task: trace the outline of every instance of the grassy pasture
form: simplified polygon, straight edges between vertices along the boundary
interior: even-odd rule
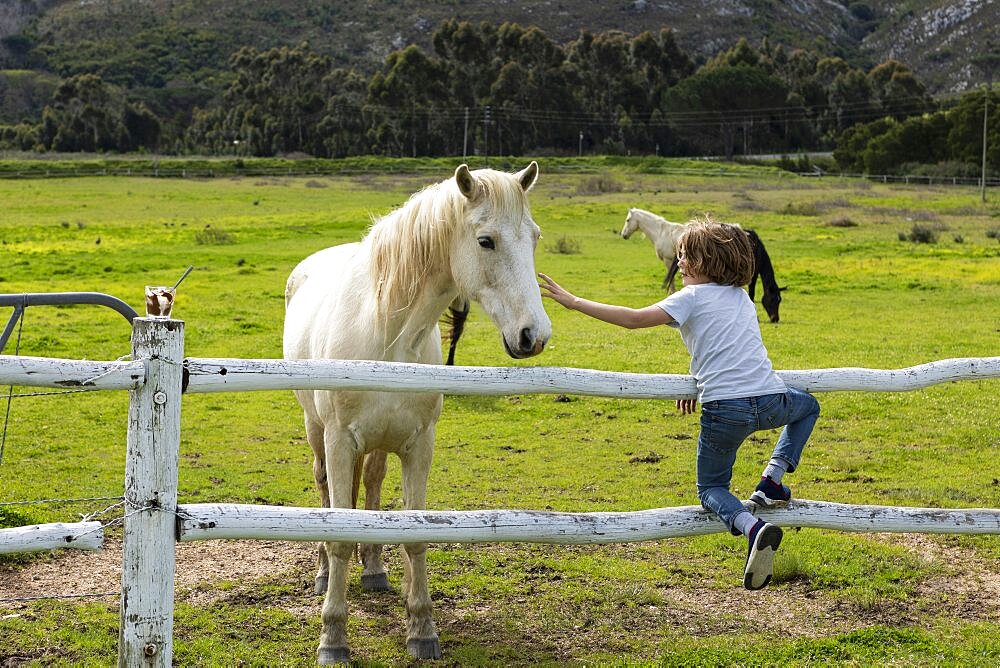
[[[997,665],[1000,661],[1000,539],[852,534],[807,529],[786,532],[772,588],[755,594],[739,588],[746,545],[725,535],[619,546],[439,545],[429,551],[430,585],[447,665],[589,664],[728,665]],[[592,172],[546,171],[545,162],[531,205],[543,232],[536,266],[583,296],[642,307],[660,298],[664,269],[641,234],[626,242],[617,236],[629,206],[639,206],[680,222],[703,212],[756,229],[770,252],[784,296],[780,324],[770,325],[760,307],[764,340],[778,369],[845,367],[898,368],[946,358],[1000,355],[1000,206],[980,204],[975,189],[886,186],[853,181],[782,178],[762,169],[737,177],[637,173],[620,165],[598,165]],[[452,165],[439,173],[167,180],[119,177],[0,181],[0,292],[99,291],[141,307],[143,284],[173,282],[189,264],[196,268],[180,288],[174,315],[186,321],[186,353],[198,357],[280,357],[283,282],[295,263],[316,249],[360,237],[372,216],[386,213],[428,182],[449,176]],[[698,416],[678,416],[670,402],[543,396],[446,397],[427,497],[431,509],[530,508],[585,512],[696,504],[693,460]],[[841,502],[940,507],[1000,507],[1000,381],[956,382],[910,393],[830,393],[818,395],[823,412],[799,471],[787,478],[797,497]],[[184,402],[180,474],[181,502],[223,501],[295,505],[317,504],[299,410],[291,393],[189,395]],[[178,589],[174,655],[177,665],[311,665],[320,627],[309,564],[260,575],[248,560],[245,575]],[[123,392],[15,398],[0,470],[0,502],[121,494],[128,400]],[[686,373],[688,357],[675,331],[622,331],[547,303],[555,335],[542,357],[517,362],[505,357],[495,329],[475,306],[457,355],[458,364],[567,366],[635,372]],[[116,653],[117,599],[0,603],[0,659],[32,665],[109,665]],[[83,359],[115,359],[129,352],[128,327],[120,316],[100,307],[33,307],[4,352]],[[363,594],[352,581],[350,634],[355,656],[363,665],[406,665],[403,607],[397,596]],[[108,503],[0,506],[0,526],[73,520]],[[760,433],[744,444],[733,479],[737,494],[750,494],[776,434]],[[0,560],[0,580],[43,562],[62,563],[72,573],[74,554],[56,554]],[[918,224],[938,235],[933,245],[899,240]],[[392,465],[383,498],[399,508],[398,468]],[[386,549],[393,583],[401,579],[399,555]]]

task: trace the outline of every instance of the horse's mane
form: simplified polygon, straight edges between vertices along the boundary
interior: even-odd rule
[[[385,315],[411,306],[430,276],[448,269],[451,244],[456,233],[462,233],[459,224],[464,218],[469,201],[460,191],[454,177],[414,193],[404,205],[374,222],[365,239],[371,249],[370,272],[379,309]],[[520,213],[527,206],[526,197],[516,180],[506,174],[492,170],[475,170],[472,174],[481,192],[476,196],[489,198],[496,217],[503,219],[513,218],[520,221]]]
[[[685,223],[676,223],[665,218],[659,214],[651,211],[647,211],[644,209],[638,209],[633,206],[632,210],[647,217],[652,219],[664,227],[674,226],[679,225],[683,227]]]
[[[632,210],[637,213],[649,218],[659,223],[670,223],[666,219],[659,215],[644,209],[638,208],[633,208]]]

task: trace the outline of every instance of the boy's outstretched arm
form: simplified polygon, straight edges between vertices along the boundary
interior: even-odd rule
[[[543,273],[537,275],[543,280],[539,284],[542,296],[552,299],[568,309],[575,310],[596,319],[630,329],[650,327],[673,322],[673,318],[658,306],[652,305],[639,309],[597,302],[578,297],[563,288],[550,277]]]

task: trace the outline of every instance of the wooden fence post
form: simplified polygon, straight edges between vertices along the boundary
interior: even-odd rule
[[[146,362],[146,381],[141,388],[130,392],[125,484],[126,513],[124,531],[118,666],[125,668],[144,666],[168,668],[172,662],[177,491],[184,340],[182,321],[138,318],[133,321],[132,360]]]

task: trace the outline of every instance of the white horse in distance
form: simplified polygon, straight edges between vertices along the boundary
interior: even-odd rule
[[[675,290],[674,279],[676,272],[676,266],[674,262],[677,252],[677,243],[687,227],[683,224],[673,223],[651,212],[637,208],[630,208],[621,232],[622,238],[627,239],[637,230],[641,231],[653,244],[657,256],[665,265],[668,271],[661,287],[666,288],[669,295]]]
[[[535,162],[515,175],[492,170],[471,171],[462,164],[451,178],[414,194],[402,207],[375,221],[363,240],[321,250],[299,263],[286,282],[285,359],[351,359],[442,364],[439,318],[452,302],[465,296],[478,302],[499,329],[503,346],[511,357],[524,358],[541,353],[551,334],[551,324],[542,304],[534,266],[534,253],[540,233],[530,211],[527,193],[537,180],[538,168]],[[314,453],[313,473],[324,507],[354,508],[363,477],[366,509],[379,509],[388,452],[398,455],[402,465],[402,489],[406,509],[425,509],[426,487],[433,452],[436,423],[442,410],[442,395],[432,392],[295,391],[304,412],[307,438]],[[353,544],[329,542],[321,546],[316,593],[325,593],[318,657],[320,664],[349,662],[346,589]],[[433,659],[442,656],[427,585],[425,544],[404,545],[404,592],[407,615],[407,650],[416,659]],[[368,591],[386,590],[390,587],[382,562],[380,545],[362,545],[362,587]]]

